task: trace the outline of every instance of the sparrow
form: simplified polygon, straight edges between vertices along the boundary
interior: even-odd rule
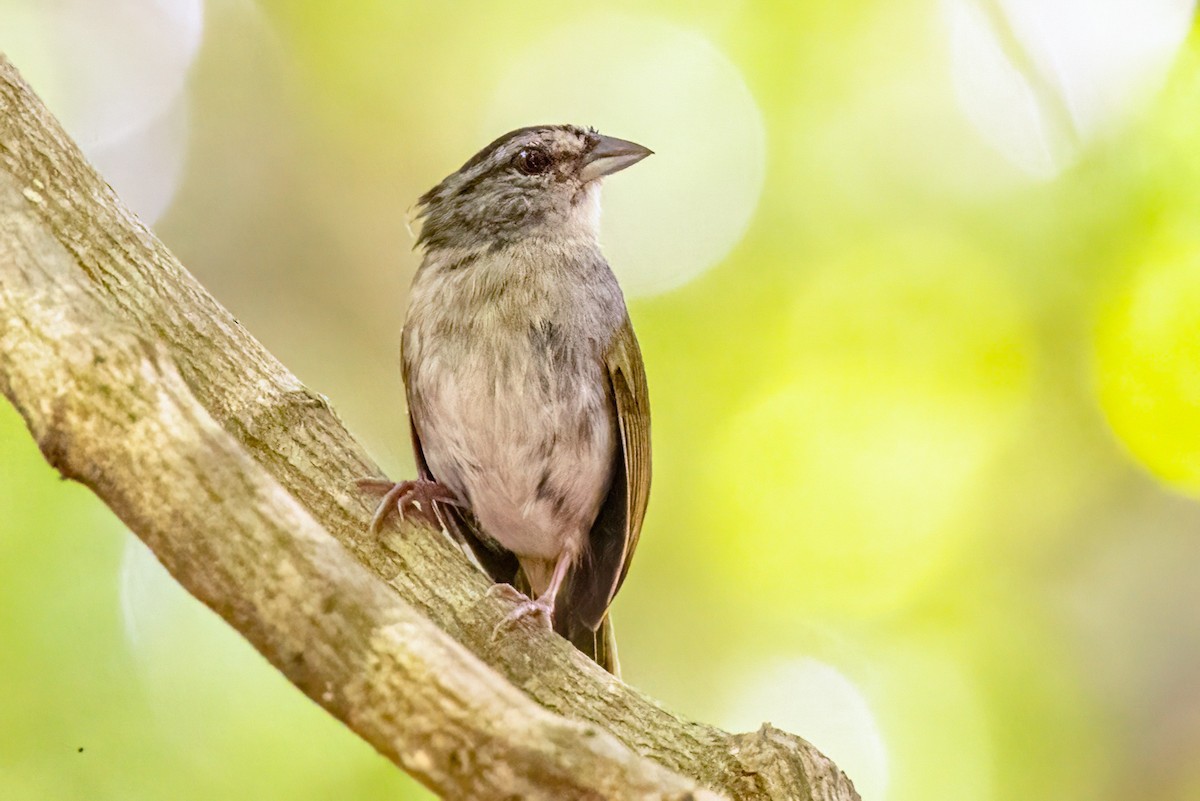
[[[573,125],[543,125],[518,129],[496,139],[418,200],[420,265],[414,277],[402,339],[402,365],[418,479],[399,482],[367,480],[361,486],[383,494],[371,526],[376,532],[391,512],[429,516],[468,548],[497,585],[510,585],[529,595],[509,619],[536,615],[611,673],[620,672],[608,609],[627,574],[646,512],[651,476],[649,398],[643,362],[622,292],[599,246],[600,180],[652,154],[643,146]]]

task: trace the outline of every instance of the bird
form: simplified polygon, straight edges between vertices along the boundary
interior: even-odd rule
[[[418,200],[420,265],[413,278],[401,343],[402,367],[418,478],[409,481],[365,480],[359,485],[382,495],[370,527],[377,532],[391,513],[424,516],[467,547],[498,587],[509,585],[528,595],[497,629],[529,616],[538,617],[612,674],[620,673],[609,609],[628,572],[647,509],[651,476],[649,396],[643,360],[622,292],[599,244],[601,180],[652,155],[648,147],[565,123],[519,128],[495,139]]]

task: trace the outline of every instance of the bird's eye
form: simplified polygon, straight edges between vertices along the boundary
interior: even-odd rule
[[[520,171],[528,175],[544,174],[553,164],[551,157],[543,150],[536,148],[527,148],[520,150],[515,159],[515,164]]]

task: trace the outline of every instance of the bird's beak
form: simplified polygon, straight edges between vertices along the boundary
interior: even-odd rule
[[[607,136],[600,136],[598,144],[585,155],[579,175],[584,183],[618,172],[640,161],[654,152],[633,142]]]

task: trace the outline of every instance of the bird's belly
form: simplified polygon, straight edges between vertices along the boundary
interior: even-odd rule
[[[554,376],[549,382],[519,370],[501,377],[479,365],[473,370],[468,359],[436,378],[438,385],[417,426],[426,459],[434,476],[454,489],[467,502],[487,534],[520,557],[554,560],[565,549],[578,549],[594,521],[610,482],[615,444],[614,421],[606,397],[599,390],[599,376]]]

